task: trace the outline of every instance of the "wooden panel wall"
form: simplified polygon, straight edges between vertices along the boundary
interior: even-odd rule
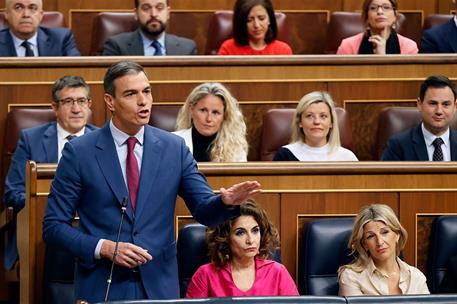
[[[413,105],[418,93],[421,81],[431,74],[443,74],[457,80],[457,55],[430,56],[421,55],[417,56],[388,56],[384,57],[362,56],[357,58],[341,56],[311,56],[244,58],[199,57],[157,58],[131,57],[145,66],[152,84],[154,101],[159,106],[163,104],[172,104],[180,106],[193,87],[202,82],[213,81],[223,82],[239,100],[248,124],[248,138],[250,145],[249,160],[259,159],[259,147],[263,114],[270,108],[287,107],[295,107],[299,99],[308,92],[315,90],[328,90],[338,104],[346,108],[351,118],[355,144],[354,151],[361,160],[373,160],[372,145],[375,139],[377,115],[382,108],[391,105]],[[19,60],[0,59],[0,108],[0,134],[5,134],[4,126],[9,104],[49,103],[51,84],[59,77],[70,74],[81,75],[89,82],[93,91],[93,122],[101,127],[109,116],[103,101],[102,79],[108,66],[119,58],[103,57],[95,61],[90,58],[31,58]],[[0,148],[4,139],[0,136]]]
[[[304,1],[290,0],[274,0],[274,5],[276,10],[307,10],[320,9],[334,11],[340,11],[344,10],[349,11],[361,10],[363,0],[308,0]],[[134,6],[134,0],[100,0],[96,1],[88,0],[48,0],[43,2],[46,10],[58,10],[67,15],[70,9],[105,9],[109,10],[116,9],[132,9]],[[399,8],[409,10],[423,10],[426,15],[433,13],[443,13],[448,14],[453,7],[451,0],[401,0]],[[197,1],[181,0],[170,0],[170,4],[173,9],[208,9],[212,10],[229,9],[233,9],[234,0],[201,0]]]
[[[378,163],[369,162],[354,165],[350,163],[315,163],[311,164],[295,163],[282,164],[276,163],[248,163],[247,165],[206,163],[199,166],[214,190],[248,179],[257,180],[262,184],[263,192],[255,198],[267,211],[270,217],[280,230],[282,261],[293,277],[297,279],[297,269],[301,254],[301,237],[305,231],[309,221],[321,218],[336,218],[344,216],[354,216],[362,206],[372,203],[386,203],[396,212],[409,235],[407,246],[404,251],[405,261],[425,271],[430,233],[429,224],[434,217],[444,214],[457,214],[457,206],[454,201],[457,190],[457,164],[420,163],[406,162],[400,163],[390,162]],[[41,274],[43,262],[44,243],[41,238],[41,220],[46,202],[46,198],[55,167],[43,164],[31,167],[29,174],[31,187],[30,195],[27,199],[26,207],[19,215],[19,246],[21,259],[27,259],[21,267],[21,303],[40,303],[41,285]],[[176,228],[192,221],[187,210],[182,201],[179,199],[175,215]]]

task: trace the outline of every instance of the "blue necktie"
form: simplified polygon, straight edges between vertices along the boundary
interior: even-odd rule
[[[154,56],[161,56],[163,55],[160,43],[156,40],[154,40],[151,44],[151,45],[155,50]]]
[[[25,56],[28,57],[34,57],[34,53],[31,47],[31,44],[26,40],[22,42],[21,45],[22,46],[25,48]]]

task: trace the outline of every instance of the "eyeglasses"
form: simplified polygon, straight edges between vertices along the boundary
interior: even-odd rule
[[[384,12],[393,10],[393,6],[389,4],[375,5],[377,4],[371,4],[368,8],[368,10],[372,12],[376,12],[381,8]]]
[[[28,6],[27,7],[22,4],[18,3],[13,7],[13,9],[14,11],[19,14],[23,13],[27,8],[29,10],[31,14],[35,14],[39,11],[39,7],[37,5],[33,4],[32,4]]]
[[[58,101],[59,104],[65,107],[70,107],[74,105],[76,102],[80,107],[84,107],[87,106],[90,100],[91,99],[85,98],[80,98],[76,99],[71,98],[67,98],[58,100]]]

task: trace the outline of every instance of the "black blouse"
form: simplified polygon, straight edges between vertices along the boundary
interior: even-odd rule
[[[209,136],[205,136],[199,133],[195,127],[193,127],[192,130],[193,155],[196,161],[199,162],[207,162],[211,161],[209,156],[209,152],[212,144],[217,135],[217,132],[213,135]]]

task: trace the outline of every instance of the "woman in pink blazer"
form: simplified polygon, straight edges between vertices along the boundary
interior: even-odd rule
[[[367,29],[366,31],[350,37],[343,40],[338,49],[336,54],[378,54],[382,55],[387,54],[418,54],[418,49],[417,44],[412,40],[396,33],[395,29],[398,15],[397,9],[398,5],[397,0],[365,0],[363,5],[362,18]]]

